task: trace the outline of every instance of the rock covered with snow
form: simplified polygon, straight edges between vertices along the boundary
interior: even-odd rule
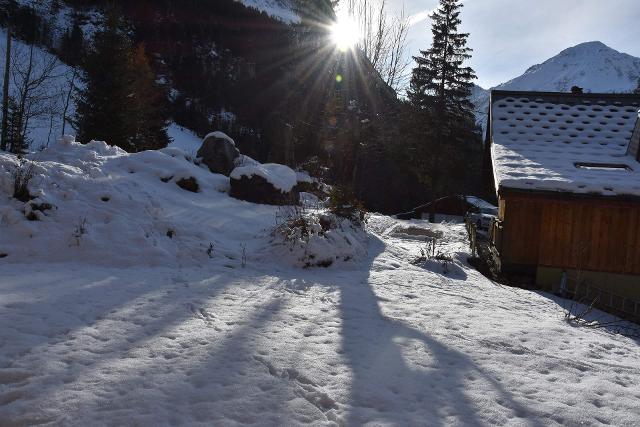
[[[236,148],[235,143],[231,138],[222,132],[212,132],[205,137],[201,146],[197,153],[197,157],[201,159],[204,164],[208,167],[211,172],[227,175],[234,169],[236,160],[240,155],[240,151]]]
[[[260,164],[256,162],[237,167],[230,173],[231,196],[241,200],[264,204],[281,205],[297,204],[299,197],[298,191],[294,188],[297,183],[297,175],[292,169],[284,165],[278,164]]]

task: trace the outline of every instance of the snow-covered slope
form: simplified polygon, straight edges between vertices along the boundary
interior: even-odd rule
[[[57,60],[57,65],[51,74],[51,78],[35,90],[39,98],[52,97],[39,103],[37,108],[44,112],[38,116],[30,120],[27,138],[31,143],[31,148],[35,150],[55,143],[62,134],[62,113],[66,96],[73,73],[71,69]],[[25,69],[29,56],[30,46],[14,38],[12,46],[13,61],[19,61],[24,64],[23,70]],[[35,47],[34,60],[35,67],[34,76],[37,76],[42,65],[52,60],[56,60],[54,56],[42,49]],[[0,69],[4,69],[5,60],[6,30],[0,27]],[[73,114],[75,107],[72,99],[67,113],[69,117]],[[11,92],[15,95],[15,81],[11,80],[10,84]],[[3,86],[3,79],[0,79],[0,94]],[[68,125],[66,132],[73,132]]]
[[[273,17],[287,23],[298,23],[300,19],[299,15],[295,12],[293,0],[235,0],[241,2],[245,5],[264,12]]]
[[[568,91],[575,85],[582,87],[588,92],[629,92],[637,87],[640,74],[640,59],[617,51],[600,42],[595,41],[580,44],[567,49],[541,64],[532,66],[521,76],[498,86],[497,89],[553,91],[564,92]]]
[[[583,43],[566,49],[557,55],[542,63],[532,66],[522,75],[497,86],[492,89],[507,90],[528,90],[558,92],[567,92],[575,85],[583,88],[586,92],[621,93],[630,92],[637,87],[640,76],[640,59],[617,51],[598,41]],[[477,86],[472,95],[472,100],[476,107],[478,120],[486,127],[486,113],[488,109],[490,90],[482,90]]]

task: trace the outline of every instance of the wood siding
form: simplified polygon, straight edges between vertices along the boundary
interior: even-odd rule
[[[500,196],[500,216],[503,221],[503,232],[500,253],[502,261],[506,263],[628,274],[640,274],[640,202],[633,202],[597,199],[576,199],[566,200],[550,197],[532,196],[524,194],[509,194]]]

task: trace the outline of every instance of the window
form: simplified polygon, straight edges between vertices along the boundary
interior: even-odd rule
[[[594,170],[617,171],[624,171],[631,172],[632,170],[628,165],[624,164],[619,164],[597,163],[589,163],[577,162],[579,163],[574,163],[575,167],[581,169]]]

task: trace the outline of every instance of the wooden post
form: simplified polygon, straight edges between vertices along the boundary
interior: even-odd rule
[[[9,92],[10,63],[11,55],[11,41],[12,37],[10,24],[7,29],[6,57],[4,73],[3,95],[2,104],[2,123],[0,139],[0,149],[6,150],[7,146],[8,130],[8,114]]]

